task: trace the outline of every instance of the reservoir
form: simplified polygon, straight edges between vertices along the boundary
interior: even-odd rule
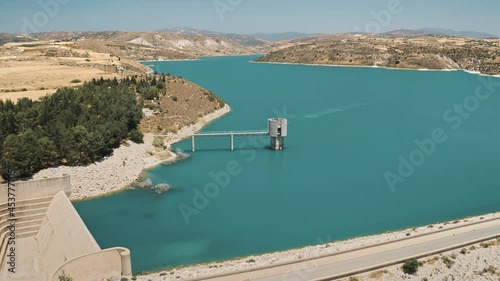
[[[288,118],[288,134],[283,151],[269,150],[269,138],[244,138],[235,140],[236,151],[229,151],[229,140],[211,139],[196,140],[196,153],[191,153],[191,139],[175,145],[191,154],[190,158],[170,166],[161,166],[149,171],[147,176],[155,183],[168,183],[173,189],[161,195],[141,190],[130,190],[98,199],[75,203],[75,207],[102,248],[121,246],[131,249],[133,269],[137,272],[229,259],[317,244],[328,239],[339,240],[500,211],[500,125],[500,79],[479,76],[459,71],[443,72],[394,70],[371,68],[286,65],[251,63],[256,56],[205,58],[196,61],[148,62],[155,71],[184,77],[215,93],[232,107],[232,112],[206,127],[205,131],[259,130],[267,128],[267,118]]]

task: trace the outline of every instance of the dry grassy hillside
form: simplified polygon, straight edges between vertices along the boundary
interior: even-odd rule
[[[251,54],[258,51],[257,47],[248,45],[243,40],[215,34],[209,35],[198,33],[182,34],[159,32],[56,32],[29,34],[28,37],[34,40],[42,41],[65,42],[73,42],[75,48],[90,50],[101,53],[107,53],[124,58],[129,58],[137,60],[154,60],[183,59],[196,58],[202,56],[235,55],[244,54]]]
[[[37,99],[42,96],[55,92],[58,88],[70,86],[77,86],[94,78],[121,78],[127,76],[134,76],[138,79],[151,70],[136,61],[122,57],[122,53],[114,53],[113,41],[97,41],[102,43],[102,50],[99,45],[94,45],[91,51],[85,44],[92,41],[84,40],[77,43],[69,42],[56,43],[47,41],[27,43],[10,43],[0,47],[0,98],[16,100],[23,97]],[[181,78],[167,75],[165,83],[165,89],[157,100],[151,101],[145,100],[143,105],[151,110],[152,116],[143,118],[140,128],[144,133],[162,133],[175,132],[186,125],[193,124],[201,117],[223,107],[225,103],[212,93],[193,83]]]
[[[27,97],[35,99],[50,93],[61,87],[81,85],[82,82],[101,77],[106,78],[120,77],[124,75],[141,74],[151,71],[148,68],[133,60],[119,58],[108,53],[95,52],[91,50],[78,48],[71,43],[51,43],[47,41],[38,41],[29,43],[9,43],[0,47],[0,99],[9,99],[16,100],[22,97]]]
[[[159,99],[152,101],[144,101],[145,107],[149,109],[152,116],[143,118],[140,124],[140,130],[145,133],[163,133],[176,132],[184,126],[194,124],[199,118],[211,113],[220,108],[224,107],[225,103],[212,93],[197,85],[180,77],[167,76],[166,83],[166,89],[165,94],[161,94]]]
[[[137,40],[136,43],[127,43],[103,40],[95,39],[86,39],[74,43],[74,47],[77,48],[90,50],[101,53],[108,53],[121,58],[128,58],[134,60],[143,60],[141,61],[150,60],[177,59],[192,59],[196,56],[174,50],[168,49],[161,49],[148,46],[146,41]],[[147,45],[137,44],[140,42],[141,42]]]
[[[324,36],[314,37],[290,41],[283,44],[284,48],[272,52],[257,61],[266,62],[296,63],[365,66],[375,66],[416,69],[462,69],[480,72],[485,74],[496,75],[500,74],[500,39],[487,39],[483,40],[463,38],[434,36],[401,37],[342,34],[344,35]]]

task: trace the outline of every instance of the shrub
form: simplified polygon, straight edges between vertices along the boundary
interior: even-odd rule
[[[450,268],[456,263],[448,257],[447,256],[443,256],[445,257],[442,257],[443,262],[447,267],[447,268],[451,269]]]
[[[147,87],[138,88],[138,90],[146,100],[153,100],[159,98],[159,89],[153,86],[145,86]]]
[[[139,144],[145,143],[144,142],[143,137],[144,139],[144,134],[140,131],[137,129],[133,129],[129,134],[129,139],[133,142]]]
[[[127,281],[130,279],[124,277],[119,280],[121,281]]]
[[[178,98],[176,96],[172,96],[172,100],[175,102],[177,102]]]
[[[180,130],[179,129],[178,125],[174,125],[167,127],[165,130],[168,132],[176,133]]]
[[[497,268],[493,266],[489,266],[489,267],[482,270],[482,273],[489,273],[493,275],[496,274],[497,269],[495,269]]]
[[[406,260],[402,268],[404,273],[413,275],[417,272],[420,265],[417,259],[411,259],[410,260]]]
[[[368,277],[374,279],[381,279],[384,275],[385,274],[389,273],[388,272],[387,270],[378,270],[380,271],[376,271],[369,274]]]
[[[352,281],[360,281],[360,279],[358,277],[352,276],[347,280]]]
[[[80,83],[83,82],[79,79],[75,79],[73,80],[69,83],[76,84],[76,83]]]
[[[165,83],[162,81],[160,81],[156,86],[158,90],[162,90],[166,88]]]
[[[158,148],[163,147],[164,141],[165,140],[161,137],[156,136],[153,141],[153,146],[158,147]]]
[[[63,272],[59,277],[58,275],[59,281],[73,281],[73,278],[68,275],[66,275],[66,274],[63,270]]]

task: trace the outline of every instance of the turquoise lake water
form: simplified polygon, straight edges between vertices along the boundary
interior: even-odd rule
[[[289,121],[289,135],[286,140],[286,150],[277,152],[267,149],[268,140],[237,139],[236,146],[239,150],[229,152],[229,140],[198,140],[198,151],[185,161],[151,170],[149,174],[154,183],[169,183],[173,191],[160,195],[148,191],[134,190],[75,204],[76,208],[101,247],[123,246],[130,248],[135,272],[220,260],[317,244],[328,239],[337,240],[500,211],[500,86],[478,88],[483,100],[472,97],[480,83],[480,77],[463,72],[430,72],[377,69],[263,64],[249,63],[253,56],[206,58],[199,61],[179,62],[156,62],[153,68],[159,72],[182,76],[214,92],[232,106],[233,112],[206,127],[206,131],[250,130],[265,129],[269,117],[286,117]],[[398,181],[392,191],[384,175],[388,171],[398,176],[399,156],[421,165],[402,183]],[[432,138],[434,129],[439,129],[435,151],[428,146],[428,156],[417,152],[415,141]],[[218,182],[210,175],[231,172],[228,185],[219,182],[220,191],[213,190]],[[467,97],[469,112],[454,112],[453,104],[462,104]],[[207,185],[210,198],[200,199],[195,190],[202,192]],[[190,140],[176,145],[190,153]],[[180,211],[179,206],[192,212],[187,221]],[[482,78],[498,83],[500,79]],[[488,90],[497,91],[487,98]]]

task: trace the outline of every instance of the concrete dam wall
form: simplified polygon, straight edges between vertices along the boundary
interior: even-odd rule
[[[59,276],[64,273],[76,280],[92,280],[103,278],[130,276],[132,272],[129,250],[124,248],[101,249],[68,199],[71,190],[70,179],[66,177],[35,181],[17,182],[10,186],[6,184],[0,186],[0,280],[30,281],[35,280],[46,281],[59,280]]]

